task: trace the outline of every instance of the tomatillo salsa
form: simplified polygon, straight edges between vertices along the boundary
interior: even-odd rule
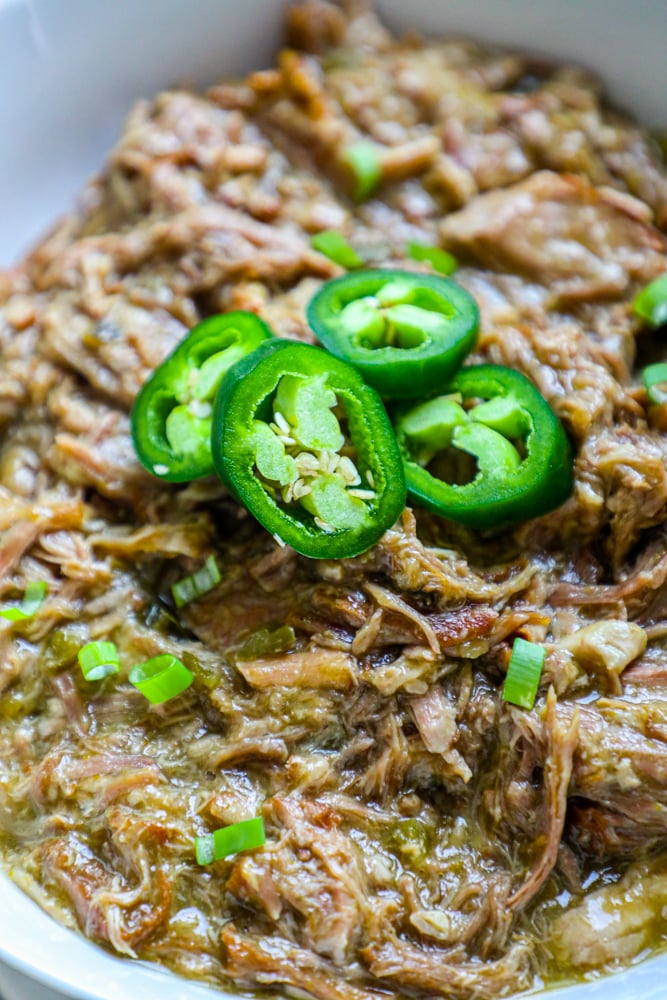
[[[219,390],[213,414],[212,451],[215,467],[234,495],[274,537],[310,558],[345,558],[367,551],[399,517],[406,503],[406,488],[400,453],[387,413],[377,393],[365,383],[355,369],[317,347],[278,339],[265,343],[234,367]]]
[[[134,402],[131,417],[132,435],[136,453],[146,469],[163,480],[174,482],[185,482],[214,473],[210,443],[213,403],[222,379],[232,366],[272,336],[271,330],[255,315],[241,310],[209,318],[195,326],[143,385]]]
[[[479,309],[474,299],[457,283],[441,276],[398,270],[375,269],[348,274],[325,283],[309,303],[307,314],[308,322],[323,345],[335,356],[352,364],[381,395],[387,398],[411,398],[424,397],[438,390],[455,373],[474,346],[479,325]]]
[[[465,367],[449,382],[445,394],[413,406],[404,406],[394,413],[394,424],[404,463],[409,498],[416,504],[447,518],[481,530],[519,522],[550,511],[561,504],[572,492],[572,451],[563,427],[535,386],[519,372],[494,364]]]

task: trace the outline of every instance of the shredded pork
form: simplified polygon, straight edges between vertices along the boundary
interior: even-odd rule
[[[0,841],[5,867],[49,912],[115,952],[156,962],[219,988],[288,990],[322,1000],[367,1000],[388,996],[490,998],[627,961],[664,940],[667,844],[667,418],[638,385],[639,354],[654,357],[662,342],[641,331],[630,306],[641,285],[667,271],[667,177],[650,137],[607,106],[596,80],[577,68],[552,66],[468,41],[395,40],[366,8],[308,0],[287,10],[287,45],[275,67],[200,93],[172,90],[135,106],[103,172],[86,188],[78,207],[23,262],[0,279],[0,600],[17,600],[31,579],[48,582],[48,596],[35,617],[17,625],[0,619]],[[130,437],[129,410],[142,382],[198,320],[225,309],[251,309],[284,337],[311,340],[304,309],[319,285],[340,270],[309,245],[312,233],[338,228],[373,265],[404,266],[407,240],[442,245],[461,260],[456,278],[478,300],[483,320],[475,360],[509,365],[530,377],[565,423],[576,450],[572,499],[549,516],[482,538],[422,512],[407,511],[371,551],[348,561],[307,561],[265,534],[214,479],[174,488],[154,479],[137,462]],[[193,669],[196,681],[184,695],[155,709],[127,682],[130,666],[158,653],[174,653]],[[512,709],[500,695],[514,637],[545,643],[547,660],[535,709]],[[266,824],[266,847],[201,867],[194,862],[194,837],[259,814]],[[344,148],[363,139],[377,144],[382,177],[378,194],[360,205],[353,202]],[[214,553],[223,579],[211,593],[175,612],[170,585]],[[82,679],[76,652],[96,638],[117,643],[122,672],[96,684]]]

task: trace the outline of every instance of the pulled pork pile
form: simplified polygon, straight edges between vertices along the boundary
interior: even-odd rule
[[[365,1000],[386,995],[490,998],[629,960],[664,937],[667,896],[667,465],[666,406],[649,407],[634,371],[638,325],[630,304],[638,289],[667,269],[667,179],[648,137],[604,106],[597,82],[577,68],[554,68],[467,41],[396,42],[370,13],[309,0],[288,12],[288,45],[275,68],[197,94],[177,89],[135,106],[104,173],[87,188],[79,205],[18,268],[0,275],[0,596],[6,604],[36,579],[49,581],[48,599],[25,623],[0,622],[0,823],[3,857],[17,883],[58,919],[112,949],[221,987],[290,988],[322,1000]],[[576,447],[575,493],[556,513],[484,539],[432,517],[408,511],[371,552],[349,561],[310,561],[276,545],[213,479],[175,488],[149,477],[134,456],[127,415],[140,385],[190,328],[205,316],[239,307],[256,312],[281,336],[310,340],[303,309],[320,282],[340,270],[309,246],[312,233],[337,228],[375,265],[403,266],[406,240],[442,245],[463,262],[456,277],[481,304],[482,330],[475,359],[504,364],[528,374],[564,422]],[[173,652],[195,671],[195,685],[157,709],[127,682],[128,666],[162,652]],[[535,710],[513,708],[499,694],[516,635],[546,644],[547,659]],[[261,813],[267,829],[266,847],[200,868],[194,860],[194,836]],[[382,186],[376,198],[354,206],[342,151],[364,137],[380,148]],[[169,587],[213,553],[223,574],[221,586],[174,615]],[[83,643],[110,638],[121,651],[123,671],[101,683],[85,682],[75,658]]]

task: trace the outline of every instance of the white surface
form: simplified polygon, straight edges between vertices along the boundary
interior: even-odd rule
[[[280,0],[0,0],[0,193],[1,197],[0,262],[9,262],[70,204],[85,178],[101,164],[132,101],[182,78],[203,82],[267,64],[278,40]],[[447,29],[567,57],[598,68],[612,84],[613,95],[653,124],[667,127],[667,59],[663,53],[667,36],[667,0],[442,0],[379,0],[393,25],[403,28],[421,27],[428,33]],[[0,955],[11,965],[61,993],[44,992],[32,981],[0,969],[0,987],[7,1000],[51,1000],[64,996],[87,1000],[205,1000],[223,996],[138,964],[113,958],[56,924],[3,878],[0,914]],[[550,1000],[661,1000],[667,996],[667,955],[597,984],[548,994]]]
[[[26,981],[25,977],[5,966],[0,966],[0,1000],[61,1000],[65,996],[60,991],[56,992],[32,981]]]

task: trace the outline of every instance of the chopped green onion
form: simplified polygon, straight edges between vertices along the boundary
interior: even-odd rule
[[[33,617],[39,609],[43,603],[48,589],[48,585],[46,581],[41,580],[39,581],[33,581],[28,584],[19,607],[11,607],[0,609],[0,615],[7,620],[13,622],[23,621]]]
[[[211,591],[221,581],[221,575],[214,556],[210,555],[202,568],[195,573],[180,580],[172,585],[171,590],[176,606],[181,607]]]
[[[636,297],[633,303],[634,313],[652,326],[657,327],[667,323],[667,272],[648,284]]]
[[[546,655],[544,647],[518,637],[514,641],[503,692],[503,699],[515,705],[532,710],[536,696]]]
[[[667,363],[659,363],[648,366],[643,372],[642,377],[649,401],[654,404],[659,404],[667,402]]]
[[[407,254],[411,259],[421,262],[425,261],[429,263],[434,270],[444,275],[450,275],[456,271],[458,267],[458,261],[454,256],[441,248],[430,246],[416,242],[408,242],[406,250]]]
[[[349,168],[353,176],[354,185],[353,190],[354,199],[359,202],[366,200],[374,191],[381,179],[382,170],[377,148],[372,142],[363,140],[348,146],[343,153],[343,161]]]
[[[313,248],[330,259],[335,263],[349,270],[365,266],[364,262],[354,249],[340,232],[333,230],[326,230],[312,236],[310,241]]]
[[[120,668],[120,661],[118,649],[114,643],[109,641],[94,641],[83,646],[78,652],[78,660],[85,678],[89,681],[101,680],[105,677],[118,672]]]
[[[213,833],[195,838],[195,847],[197,864],[206,865],[238,852],[263,846],[266,840],[262,817],[257,817],[252,819],[240,822],[217,830]]]
[[[171,654],[162,654],[132,668],[129,677],[130,683],[135,687],[154,705],[161,704],[177,696],[191,686],[193,679],[193,674],[181,661]]]

